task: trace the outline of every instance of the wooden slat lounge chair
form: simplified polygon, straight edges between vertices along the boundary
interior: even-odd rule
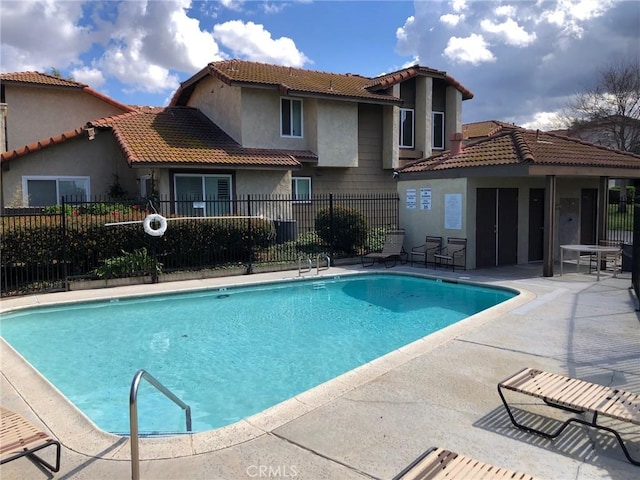
[[[39,429],[21,415],[3,407],[0,407],[0,465],[24,456],[28,456],[46,467],[53,472],[58,472],[60,467],[60,459],[61,447],[59,442],[53,439],[47,434]],[[56,461],[54,466],[44,460],[34,453],[49,446],[56,446]]]
[[[536,480],[530,475],[517,472],[498,467],[440,448],[434,447],[424,453],[396,476],[393,480],[449,480],[453,479],[466,480],[473,478],[479,480],[485,479]]]
[[[498,391],[509,416],[513,424],[520,429],[537,434],[549,439],[556,438],[570,423],[574,422],[610,432],[616,437],[626,457],[632,464],[640,466],[640,461],[632,458],[619,432],[612,428],[597,423],[598,415],[633,424],[640,425],[640,395],[589,382],[531,368],[525,368],[499,383]],[[517,422],[503,394],[503,389],[509,390],[541,399],[547,405],[577,414],[592,413],[591,422],[577,417],[568,418],[555,432],[547,432],[527,426]]]
[[[384,246],[382,252],[373,252],[362,256],[361,259],[363,267],[371,266],[377,262],[375,261],[384,262],[386,269],[390,267],[389,263],[392,259],[394,267],[399,259],[403,264],[403,256],[406,262],[407,253],[404,250],[403,246],[405,235],[405,233],[402,229],[397,231],[391,231],[387,233]]]
[[[467,242],[466,238],[448,237],[446,246],[441,249],[440,253],[434,254],[434,268],[440,266],[451,267],[454,272],[456,266],[462,266],[463,270],[466,270],[466,248]]]
[[[440,253],[442,246],[442,237],[434,236],[426,236],[424,244],[412,248],[410,253],[411,259],[411,267],[414,263],[414,259],[419,259],[426,266],[431,263],[435,265],[435,261],[434,254]]]

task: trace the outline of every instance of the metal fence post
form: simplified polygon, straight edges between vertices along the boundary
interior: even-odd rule
[[[631,268],[632,274],[632,285],[637,299],[640,298],[640,194],[635,196],[635,201],[633,209],[634,213],[632,248]],[[636,305],[636,310],[640,310],[640,305]]]
[[[331,246],[330,244],[331,252],[332,257],[335,253],[336,248],[335,245],[334,221],[334,210],[333,197],[333,193],[329,193],[329,205],[330,227],[330,235],[329,237],[331,241]]]
[[[253,249],[254,245],[252,227],[252,220],[251,215],[252,217],[251,202],[251,196],[250,193],[247,197],[247,215],[248,227],[247,231],[249,239],[249,246],[248,259],[247,274],[253,274],[253,264],[252,266],[253,258]]]
[[[68,265],[69,261],[68,254],[69,250],[68,245],[68,240],[66,224],[66,205],[65,198],[63,195],[61,198],[61,225],[62,247],[63,276],[63,286],[65,290],[69,290],[68,271]]]

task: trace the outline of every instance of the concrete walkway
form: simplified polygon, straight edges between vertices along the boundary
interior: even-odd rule
[[[640,393],[640,324],[628,273],[613,279],[608,273],[597,283],[594,275],[572,273],[550,278],[540,277],[540,265],[457,272],[399,266],[386,272],[405,271],[515,288],[524,292],[520,300],[466,320],[345,375],[289,402],[284,418],[277,409],[222,434],[183,436],[179,441],[143,439],[141,450],[143,459],[140,470],[142,479],[241,479],[264,478],[329,479],[390,479],[428,447],[439,446],[503,467],[528,473],[542,479],[640,479],[640,468],[629,464],[612,435],[575,425],[553,442],[512,428],[496,390],[497,382],[524,367],[535,367]],[[131,477],[128,439],[87,432],[84,424],[73,435],[76,420],[65,416],[53,394],[42,395],[21,368],[2,344],[1,402],[49,431],[64,444],[61,471],[53,476],[24,457],[0,467],[0,478],[5,479],[125,479]],[[173,290],[294,276],[297,272],[272,274],[84,292],[71,292],[3,300],[3,309],[99,295],[116,296],[142,291]],[[532,419],[551,423],[567,416],[559,410],[536,406],[531,397],[513,396],[514,406],[541,415]],[[619,425],[633,457],[640,458],[640,427]],[[322,273],[333,275],[357,271],[358,268],[332,268]],[[183,455],[185,441],[190,444],[190,452]]]

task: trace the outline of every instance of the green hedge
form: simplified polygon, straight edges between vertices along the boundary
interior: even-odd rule
[[[85,275],[112,259],[145,248],[150,252],[156,251],[159,259],[164,265],[165,269],[197,267],[247,261],[251,240],[247,220],[219,219],[204,221],[169,221],[169,226],[163,237],[151,237],[144,232],[141,224],[105,226],[105,217],[87,215],[74,218],[67,222],[66,235],[63,235],[59,216],[42,216],[38,222],[31,220],[14,223],[3,217],[0,248],[3,267],[24,267],[36,264],[68,264],[77,266],[68,275]],[[251,229],[254,251],[268,248],[275,239],[275,230],[271,221],[259,219],[251,219]]]
[[[366,244],[367,226],[367,219],[360,211],[350,208],[339,206],[335,206],[332,211],[328,208],[320,210],[317,215],[315,221],[315,229],[318,235],[327,245],[331,246],[333,251],[348,253],[354,253]],[[333,223],[331,220],[331,213],[333,213]]]
[[[615,186],[609,189],[609,204],[619,204],[620,200],[620,187]],[[627,203],[633,203],[635,196],[635,186],[629,186],[626,188],[627,194]]]

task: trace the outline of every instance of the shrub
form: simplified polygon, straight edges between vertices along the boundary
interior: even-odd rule
[[[331,210],[328,208],[320,210],[317,215],[315,221],[315,229],[318,235],[332,250],[347,253],[354,253],[365,244],[367,229],[367,221],[365,216],[357,210],[340,206],[335,206],[331,216]]]
[[[609,189],[609,196],[608,200],[609,204],[619,204],[620,200],[620,186],[616,186]],[[634,186],[628,186],[626,190],[627,190],[627,203],[633,203],[635,198],[636,190]]]
[[[146,248],[142,248],[130,253],[122,251],[122,255],[106,259],[103,265],[95,269],[93,273],[99,278],[110,278],[141,274],[150,274],[154,272],[158,274],[162,273],[162,264],[155,262],[153,257],[148,255]]]

